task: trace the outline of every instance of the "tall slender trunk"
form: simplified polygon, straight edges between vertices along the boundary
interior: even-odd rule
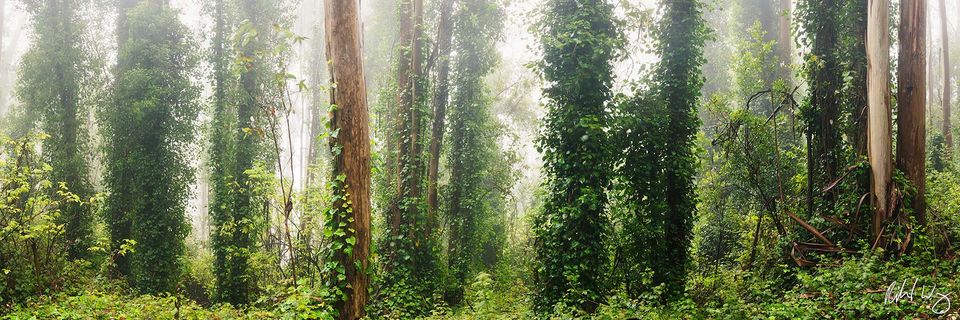
[[[951,102],[950,68],[951,70],[949,51],[949,37],[948,33],[945,0],[940,0],[940,23],[942,39],[943,84],[942,97],[943,123],[942,128],[945,141],[948,150],[952,150],[953,146],[953,141],[951,125]]]
[[[395,138],[399,140],[397,144],[396,195],[391,204],[390,227],[392,236],[398,236],[403,223],[414,223],[418,222],[404,220],[418,209],[416,201],[420,196],[420,176],[422,168],[420,146],[420,139],[422,114],[419,108],[422,77],[422,28],[423,0],[406,0],[401,5],[400,41],[401,51],[397,71],[397,130]],[[416,228],[411,227],[407,236],[413,238]]]
[[[314,59],[312,60],[310,68],[314,88],[310,103],[310,118],[307,137],[309,137],[307,159],[308,169],[306,173],[306,186],[322,185],[324,182],[319,174],[313,174],[309,171],[310,167],[318,167],[326,156],[319,141],[314,141],[319,134],[323,131],[323,123],[322,118],[326,115],[320,110],[327,110],[328,102],[323,96],[323,90],[319,90],[324,82],[329,80],[329,76],[324,72],[326,61],[323,55],[325,55],[324,44],[320,39],[325,39],[325,28],[322,20],[324,12],[322,3],[316,8],[316,17],[319,17],[321,23],[317,23],[313,30],[315,41],[312,46]],[[320,178],[319,184],[313,179]]]
[[[899,82],[898,89],[897,147],[896,156],[897,168],[903,172],[916,189],[916,193],[912,199],[913,211],[920,225],[925,225],[925,155],[926,147],[925,142],[926,125],[925,120],[926,58],[926,1],[902,1],[901,6],[901,24],[899,32],[900,45],[898,65]]]
[[[136,6],[139,0],[119,0],[118,7],[117,27],[118,47],[118,51],[124,45],[128,37],[127,32],[127,11],[128,11]]]
[[[4,94],[2,87],[5,82],[6,73],[6,69],[2,68],[3,64],[4,44],[5,20],[4,18],[5,14],[5,4],[6,0],[0,0],[0,95]],[[4,111],[5,106],[0,103],[0,115],[2,115]],[[4,102],[1,96],[0,98],[0,102]]]
[[[6,29],[5,26],[5,4],[6,0],[0,0],[0,118],[6,113],[6,100],[5,98],[6,94],[5,85],[7,81],[7,68],[5,68],[5,62],[3,58],[5,53],[4,50],[4,33]]]
[[[781,66],[780,71],[780,77],[784,79],[790,78],[792,73],[789,67],[792,61],[792,48],[791,25],[792,12],[791,9],[791,0],[780,0],[778,27],[778,35],[777,50]]]
[[[111,228],[111,237],[113,245],[113,251],[117,252],[125,239],[131,239],[131,227],[130,222],[126,216],[127,208],[119,208],[115,210],[112,210],[112,214],[109,218],[112,224]],[[122,51],[126,47],[128,38],[127,12],[136,5],[137,0],[119,0],[117,10],[117,45],[118,51]],[[126,255],[114,254],[114,269],[113,276],[128,276],[131,270],[130,257]],[[130,146],[120,145],[116,145],[120,154],[127,154],[130,150],[122,150]],[[127,172],[124,167],[124,172],[118,173],[128,178],[131,176],[132,172]]]
[[[889,0],[869,0],[867,26],[867,51],[868,73],[867,79],[868,101],[868,147],[868,156],[871,166],[872,188],[875,210],[872,221],[872,234],[876,239],[881,233],[884,222],[889,218],[889,189],[892,173],[892,147],[890,97],[889,86],[889,61],[890,57],[889,46],[890,42],[888,22],[889,16]]]
[[[450,65],[449,61],[452,38],[452,15],[453,0],[444,0],[441,6],[440,24],[438,31],[437,59],[439,59],[436,82],[437,89],[433,97],[432,104],[434,113],[431,140],[429,148],[430,155],[428,168],[427,217],[427,233],[430,233],[435,224],[434,222],[438,205],[438,176],[440,152],[445,128],[445,116],[449,93],[449,78]]]
[[[850,113],[853,124],[845,131],[852,143],[853,149],[857,157],[868,157],[868,115],[867,86],[866,82],[868,71],[866,55],[848,54],[844,65],[845,73],[849,74],[852,78],[849,83],[849,92],[844,92],[841,99],[845,101],[844,112]],[[852,48],[847,49],[854,53],[866,53],[866,48],[868,0],[853,0],[845,6],[851,6],[847,11],[850,16],[848,24],[843,32],[851,34],[853,39]],[[870,188],[868,175],[864,174],[857,177],[857,192],[866,193]]]
[[[367,101],[362,63],[363,54],[361,47],[359,19],[359,3],[353,0],[325,0],[325,15],[327,35],[327,54],[330,65],[331,82],[336,84],[331,93],[331,102],[339,107],[331,113],[331,128],[340,132],[330,140],[331,146],[339,146],[342,150],[336,156],[333,177],[345,175],[345,185],[352,208],[352,221],[345,221],[349,227],[353,229],[356,241],[352,252],[342,252],[336,256],[344,269],[349,285],[345,288],[346,298],[338,307],[341,319],[361,319],[364,315],[364,307],[367,301],[368,271],[368,257],[371,238],[370,233],[370,214],[371,210],[370,195],[370,152]],[[335,203],[334,207],[340,207],[343,203]]]

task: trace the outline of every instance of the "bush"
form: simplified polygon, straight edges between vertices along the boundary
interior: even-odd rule
[[[45,136],[41,134],[31,133],[16,141],[0,135],[0,273],[0,303],[6,308],[31,296],[45,294],[52,294],[77,285],[78,279],[84,279],[79,274],[89,269],[86,261],[67,261],[64,227],[60,218],[61,209],[67,203],[89,205],[89,199],[82,199],[71,192],[67,185],[48,180],[52,167],[42,161],[36,151],[39,143]]]

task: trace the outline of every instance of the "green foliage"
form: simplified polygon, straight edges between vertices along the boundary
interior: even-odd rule
[[[128,41],[120,46],[113,103],[100,111],[101,122],[107,142],[107,185],[110,191],[107,201],[106,216],[111,228],[113,246],[116,251],[126,239],[134,240],[138,246],[129,256],[129,265],[120,268],[133,287],[144,293],[170,292],[176,287],[181,271],[181,257],[184,251],[183,240],[189,230],[184,217],[190,182],[193,176],[187,155],[197,132],[195,124],[199,108],[195,101],[199,92],[189,80],[196,61],[187,29],[178,19],[177,13],[168,7],[148,2],[144,2],[128,12]]]
[[[379,128],[385,135],[385,154],[380,178],[375,172],[375,177],[384,179],[378,189],[384,191],[384,197],[379,200],[382,205],[384,234],[378,237],[379,258],[374,260],[381,274],[373,280],[380,291],[372,298],[375,302],[371,314],[405,318],[421,316],[434,307],[442,278],[437,276],[441,272],[439,236],[434,229],[436,224],[427,215],[425,194],[427,149],[430,140],[428,132],[430,80],[426,73],[430,45],[422,21],[415,21],[414,0],[393,1],[400,24],[400,42],[395,47],[392,78],[381,84],[381,107],[389,109],[383,111],[383,128]]]
[[[804,58],[803,75],[809,87],[808,97],[801,103],[800,110],[808,142],[808,193],[812,195],[806,209],[809,219],[817,213],[834,214],[838,201],[843,201],[842,197],[858,197],[867,191],[865,174],[853,176],[859,182],[856,188],[840,189],[814,194],[815,190],[822,189],[843,175],[843,165],[860,161],[856,157],[866,154],[865,137],[866,76],[865,38],[866,1],[805,0],[798,3],[795,18],[802,33],[798,40],[800,44],[812,48]],[[847,137],[846,141],[840,138],[843,133]],[[855,195],[846,194],[847,190]]]
[[[450,302],[457,303],[463,298],[463,288],[473,273],[481,267],[484,247],[501,248],[492,232],[483,232],[502,224],[501,208],[496,208],[497,198],[504,198],[503,190],[509,188],[510,172],[504,177],[496,168],[498,157],[502,156],[497,140],[502,130],[491,116],[489,108],[491,103],[484,80],[498,62],[495,45],[500,38],[503,26],[500,19],[503,12],[496,2],[482,1],[461,1],[453,18],[454,49],[457,53],[452,82],[453,91],[449,122],[451,130],[449,142],[451,146],[447,160],[451,182],[447,189],[447,222],[449,226],[448,257],[453,280],[454,293]]]
[[[533,225],[538,262],[535,275],[538,281],[534,306],[540,311],[552,310],[555,304],[566,304],[591,312],[602,300],[604,289],[603,276],[609,261],[604,245],[606,227],[608,222],[604,212],[607,200],[605,190],[608,186],[611,154],[607,136],[608,116],[605,109],[611,94],[613,75],[611,63],[618,56],[623,45],[619,29],[614,21],[613,6],[605,1],[552,0],[545,5],[543,18],[535,25],[534,32],[539,36],[544,58],[536,66],[545,84],[543,93],[547,110],[537,143],[538,150],[543,154],[545,187],[547,193],[542,212],[537,213]]]
[[[31,15],[33,38],[30,49],[21,60],[19,74],[18,98],[26,112],[31,114],[30,118],[39,120],[40,129],[50,136],[43,140],[42,152],[45,160],[54,167],[49,179],[67,184],[73,193],[83,198],[92,197],[93,189],[88,180],[88,168],[84,157],[85,145],[85,101],[91,91],[87,82],[91,80],[96,69],[93,60],[84,50],[86,24],[80,15],[85,4],[81,1],[36,1],[24,1],[27,10]],[[92,229],[93,216],[89,206],[82,206],[78,203],[65,203],[59,223],[63,223],[69,259],[89,258],[88,249],[93,245]]]
[[[937,252],[949,257],[954,256],[960,242],[960,174],[955,164],[945,170],[928,173],[927,182],[927,197],[929,221],[926,230],[926,234],[931,240]]]
[[[277,58],[285,51],[277,42],[273,27],[280,22],[280,4],[274,1],[251,0],[233,1],[224,0],[216,3],[214,9],[215,18],[221,21],[215,28],[213,63],[215,67],[214,87],[215,91],[210,152],[212,199],[209,211],[214,227],[211,233],[212,246],[215,255],[214,266],[218,291],[216,299],[238,305],[246,304],[254,298],[258,277],[253,261],[257,256],[257,238],[265,228],[269,196],[275,189],[263,184],[273,180],[271,161],[266,144],[268,121],[267,106],[272,106],[276,73],[273,67],[278,64]]]
[[[651,269],[654,286],[664,285],[663,298],[666,302],[676,299],[682,294],[689,261],[688,254],[696,204],[694,181],[697,166],[694,154],[694,139],[700,124],[697,113],[703,81],[701,67],[705,62],[702,49],[708,32],[702,17],[702,3],[694,1],[664,1],[659,7],[663,16],[656,33],[655,47],[661,58],[652,75],[653,80],[637,89],[634,97],[620,99],[616,124],[617,150],[623,150],[617,167],[614,191],[620,203],[615,211],[620,232],[614,262],[629,295],[637,297],[651,288],[630,279]]]
[[[66,254],[71,250],[66,239],[66,228],[61,217],[65,209],[76,207],[89,208],[91,199],[81,197],[71,192],[67,185],[49,180],[55,169],[46,163],[36,152],[45,134],[29,133],[18,140],[12,140],[5,136],[0,135],[0,163],[0,280],[0,305],[8,305],[12,302],[22,301],[27,297],[43,294],[52,294],[76,285],[83,275],[81,271],[90,264],[80,261],[70,261]]]
[[[323,280],[323,287],[329,295],[323,297],[332,305],[343,304],[348,298],[349,282],[347,278],[347,266],[343,265],[342,261],[349,261],[344,257],[352,257],[353,251],[357,241],[356,230],[350,227],[353,222],[353,206],[344,174],[340,174],[330,181],[332,192],[332,205],[323,213],[323,236],[326,241],[322,250],[324,257],[321,272]],[[358,270],[364,271],[359,260],[354,260]],[[335,147],[333,151],[334,156],[339,155],[339,148]]]

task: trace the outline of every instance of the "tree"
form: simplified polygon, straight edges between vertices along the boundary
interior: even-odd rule
[[[840,92],[842,76],[837,47],[840,22],[838,13],[843,9],[835,0],[806,0],[798,3],[798,19],[804,31],[803,44],[810,47],[810,53],[805,57],[806,63],[804,72],[807,82],[810,86],[806,106],[801,110],[806,132],[807,146],[807,197],[806,202],[808,214],[812,216],[817,210],[830,210],[837,197],[836,192],[821,193],[817,191],[833,182],[838,173],[841,155],[839,127],[840,119]]]
[[[102,123],[108,147],[107,156],[107,187],[111,191],[106,201],[108,217],[122,219],[128,229],[130,238],[112,239],[115,246],[133,239],[134,250],[130,255],[128,281],[139,291],[145,293],[171,292],[175,289],[181,268],[180,258],[185,250],[183,240],[189,230],[184,218],[190,182],[193,176],[187,154],[197,132],[195,122],[200,109],[196,101],[200,91],[191,83],[190,74],[196,62],[187,29],[178,19],[177,13],[166,5],[150,1],[141,3],[127,12],[127,24],[120,39],[126,39],[126,43],[120,45],[112,109],[101,111]]]
[[[610,153],[606,131],[608,116],[605,109],[610,96],[613,79],[612,60],[617,57],[622,47],[620,32],[614,22],[613,6],[607,1],[552,0],[546,3],[544,17],[536,26],[544,56],[537,66],[545,85],[543,92],[547,111],[542,123],[542,134],[537,141],[538,150],[542,153],[545,197],[542,210],[536,214],[533,224],[535,238],[537,293],[534,306],[541,311],[551,310],[555,304],[562,303],[589,311],[595,310],[605,293],[603,278],[608,261],[604,243],[606,220],[604,212],[607,200],[605,190],[608,184],[610,167]]]
[[[50,136],[43,141],[42,153],[46,162],[53,167],[50,179],[56,183],[65,183],[67,188],[82,199],[87,199],[93,195],[93,188],[88,179],[88,166],[84,157],[85,142],[84,101],[84,82],[90,79],[90,72],[84,69],[92,59],[84,52],[82,39],[85,29],[85,23],[77,12],[82,6],[81,2],[70,0],[54,1],[25,1],[27,11],[31,14],[34,34],[30,49],[23,58],[20,67],[20,82],[17,90],[21,104],[40,121],[40,129]],[[78,202],[68,202],[61,206],[61,222],[64,226],[64,234],[67,245],[68,259],[88,258],[88,248],[93,247],[92,227],[94,219],[89,205]]]
[[[504,12],[496,5],[484,0],[465,0],[460,2],[454,21],[453,31],[456,35],[454,43],[455,50],[458,54],[456,58],[453,82],[455,89],[452,97],[450,126],[451,149],[447,160],[452,182],[448,188],[448,208],[447,212],[449,228],[448,254],[449,264],[456,289],[451,302],[458,303],[462,300],[464,289],[471,273],[475,271],[481,262],[484,229],[490,229],[491,216],[496,214],[492,207],[492,199],[503,196],[500,188],[493,188],[485,181],[494,176],[493,160],[501,154],[496,141],[499,130],[490,115],[489,108],[492,101],[486,92],[485,79],[497,64],[496,45],[502,33],[501,16]]]
[[[418,317],[428,309],[436,282],[435,273],[437,262],[433,235],[428,232],[429,225],[424,213],[426,206],[423,195],[425,160],[424,148],[428,139],[423,138],[427,132],[424,124],[428,114],[428,97],[424,50],[426,43],[423,31],[423,0],[405,0],[400,2],[400,23],[396,62],[394,99],[388,103],[394,108],[387,117],[393,122],[387,142],[386,176],[389,181],[389,199],[385,209],[386,233],[381,246],[383,261],[381,265],[384,271],[381,294],[392,299],[410,299],[403,302],[381,300],[386,305],[397,303],[406,306],[403,308],[382,308],[400,317]]]
[[[918,223],[923,226],[926,222],[925,211],[925,193],[926,125],[925,121],[926,55],[926,1],[905,1],[901,3],[901,23],[899,31],[898,85],[897,102],[897,137],[896,160],[897,169],[903,172],[916,191],[908,200]]]
[[[664,178],[666,197],[666,207],[663,235],[666,243],[671,243],[663,254],[659,271],[655,268],[654,283],[666,283],[665,298],[672,299],[682,293],[689,259],[688,254],[693,218],[696,208],[696,198],[694,192],[694,180],[696,172],[696,160],[694,156],[694,139],[700,123],[696,113],[703,81],[701,67],[705,62],[702,51],[706,30],[702,15],[702,3],[697,0],[672,0],[660,3],[664,16],[659,30],[657,50],[662,58],[655,73],[658,80],[657,89],[668,109],[666,136],[673,140],[666,148],[664,156]]]
[[[5,19],[5,8],[6,0],[0,0],[0,66],[4,65],[3,64],[4,44]],[[0,115],[2,115],[5,106],[2,105],[3,100],[0,96]],[[0,74],[5,75],[5,70],[2,68],[0,68]],[[0,95],[2,95],[1,91]]]
[[[885,0],[870,0],[868,12],[867,47],[868,73],[867,83],[868,91],[868,153],[871,171],[872,190],[875,210],[872,221],[872,234],[875,239],[881,235],[883,227],[890,215],[889,200],[893,164],[892,157],[892,144],[889,81],[889,30],[888,26],[889,14],[889,2]]]
[[[440,154],[445,128],[445,121],[449,92],[450,55],[452,36],[452,24],[451,13],[453,9],[454,0],[444,0],[441,5],[441,9],[436,52],[434,54],[438,63],[435,92],[432,99],[433,117],[433,123],[429,150],[430,154],[428,168],[427,215],[428,231],[434,227],[434,221],[439,204],[438,193],[438,179]]]
[[[950,74],[951,67],[950,63],[949,40],[945,0],[940,0],[940,22],[942,41],[943,77],[942,92],[942,99],[943,123],[942,129],[946,145],[948,150],[953,150],[953,139],[951,125],[951,116],[952,98],[950,82],[951,77]]]
[[[129,258],[124,254],[116,254],[122,251],[122,246],[127,244],[126,240],[132,240],[130,221],[126,213],[132,209],[132,199],[119,199],[119,194],[110,196],[116,200],[112,207],[104,211],[111,239],[112,265],[112,276],[117,277],[129,276],[130,272],[130,265]],[[119,0],[117,10],[117,39],[118,51],[123,51],[128,42],[129,32],[128,22],[129,11],[136,5],[138,0]],[[118,165],[111,169],[111,164],[106,165],[107,176],[114,174],[119,177],[124,176],[130,176],[134,173],[124,172],[134,169],[126,165]],[[111,187],[120,190],[128,190],[132,188],[131,181],[118,178],[116,181],[106,183]],[[123,144],[113,144],[110,148],[118,154],[130,154],[132,150],[126,150],[131,146]]]
[[[361,48],[358,1],[325,0],[325,27],[328,31],[326,51],[328,56],[332,87],[331,104],[335,106],[331,112],[331,130],[338,133],[331,136],[330,143],[335,165],[333,170],[334,200],[324,230],[330,230],[334,236],[330,239],[333,259],[340,266],[328,269],[329,277],[337,289],[342,290],[344,299],[336,303],[340,319],[359,319],[364,317],[364,310],[367,300],[368,273],[371,236],[370,232],[371,212],[370,189],[370,150],[367,107]],[[340,273],[346,277],[338,281]]]
[[[838,97],[841,116],[841,124],[837,125],[842,131],[853,150],[852,155],[844,149],[838,155],[842,162],[851,156],[858,158],[867,157],[867,65],[866,50],[867,18],[867,0],[842,1],[840,12],[837,14],[839,30],[838,41],[836,45],[836,56],[839,60],[840,74],[842,75],[841,90]],[[869,191],[867,174],[857,177],[856,193],[857,197]]]
[[[215,107],[213,121],[214,130],[211,143],[211,177],[213,188],[210,215],[214,225],[211,236],[215,258],[214,265],[219,300],[237,305],[247,304],[255,293],[257,279],[253,273],[251,258],[257,249],[257,238],[263,229],[268,211],[266,196],[250,173],[261,164],[268,168],[271,160],[266,148],[263,134],[268,118],[263,106],[268,102],[267,92],[276,76],[270,54],[274,40],[272,31],[279,18],[278,2],[263,0],[240,0],[236,2],[220,1],[215,3],[214,13],[216,22],[214,33],[214,73]],[[237,17],[244,22],[230,27],[231,4],[235,4]],[[235,34],[233,41],[229,41],[230,34]]]
[[[789,78],[792,72],[791,73],[790,65],[793,60],[792,55],[791,19],[792,15],[791,6],[791,0],[780,0],[778,26],[778,51],[777,51],[781,65],[781,77]]]

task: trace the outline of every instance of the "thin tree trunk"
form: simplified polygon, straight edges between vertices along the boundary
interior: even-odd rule
[[[898,89],[897,147],[896,156],[897,168],[903,172],[917,190],[912,200],[913,211],[920,225],[925,225],[925,155],[926,147],[925,142],[926,125],[925,120],[926,58],[926,1],[902,1],[901,6],[901,24],[899,32],[900,50],[898,65],[899,82]]]
[[[889,217],[889,189],[892,173],[892,147],[890,97],[889,86],[889,63],[890,55],[889,48],[890,42],[888,30],[889,8],[889,0],[869,0],[867,25],[867,53],[868,73],[867,79],[868,101],[868,119],[867,124],[868,146],[868,156],[871,166],[872,188],[875,210],[872,221],[872,230],[874,238],[878,237],[882,231],[883,224]]]
[[[781,78],[788,79],[791,75],[791,71],[789,67],[792,61],[792,48],[791,25],[792,12],[791,9],[791,0],[780,0],[779,14],[778,43],[777,41],[779,58],[781,65]]]
[[[943,125],[942,129],[948,151],[953,149],[953,141],[951,125],[951,103],[950,68],[949,43],[949,36],[947,30],[947,20],[945,0],[940,0],[940,21],[942,40],[943,84],[942,97]]]
[[[3,56],[4,42],[5,22],[4,15],[5,17],[5,4],[6,0],[0,0],[0,66],[3,66]],[[0,86],[5,82],[6,70],[1,68],[0,69]],[[2,115],[4,106],[0,104],[0,115]],[[0,90],[0,94],[3,94],[2,90]]]
[[[117,25],[118,47],[121,48],[124,46],[128,37],[127,22],[127,12],[136,6],[138,2],[137,0],[119,0]]]
[[[5,103],[5,95],[6,93],[5,86],[7,74],[7,70],[4,66],[3,56],[4,54],[4,43],[5,21],[4,17],[5,15],[5,4],[6,0],[0,0],[0,117],[2,117],[5,113],[6,108]]]
[[[396,197],[391,204],[391,235],[397,236],[402,223],[416,223],[412,221],[403,221],[404,212],[417,210],[415,203],[401,203],[420,197],[420,172],[421,168],[419,146],[421,119],[420,111],[417,106],[419,102],[421,75],[421,47],[422,15],[423,11],[422,0],[406,0],[401,5],[400,41],[402,48],[397,70],[398,103],[396,140],[398,139],[396,178]],[[416,228],[408,228],[412,231]]]
[[[438,36],[437,59],[439,59],[438,72],[436,82],[437,88],[432,101],[434,115],[430,148],[430,156],[428,170],[428,204],[427,221],[428,225],[427,232],[430,233],[435,224],[434,222],[438,205],[438,189],[437,185],[440,153],[445,127],[445,115],[449,92],[449,60],[452,37],[452,22],[451,13],[453,5],[453,0],[444,0],[441,6],[441,12]]]
[[[345,270],[348,285],[344,290],[346,298],[339,307],[340,319],[361,319],[364,315],[364,307],[367,301],[368,271],[368,257],[371,239],[370,230],[371,213],[370,192],[370,149],[366,93],[362,62],[361,31],[359,20],[359,2],[354,0],[325,0],[325,22],[327,34],[327,53],[332,84],[331,102],[339,107],[331,112],[331,129],[340,131],[337,136],[331,137],[330,144],[342,148],[336,155],[333,176],[345,175],[344,186],[352,206],[352,221],[346,221],[348,226],[353,229],[356,241],[352,253],[341,252],[337,258]],[[340,207],[343,203],[335,203],[334,207]]]

